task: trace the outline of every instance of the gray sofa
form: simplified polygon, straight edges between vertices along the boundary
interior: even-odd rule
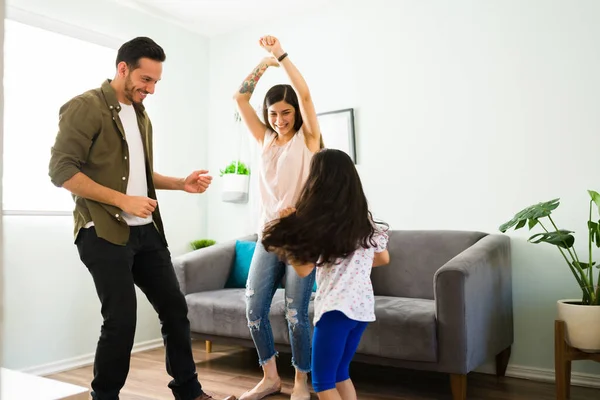
[[[436,371],[450,374],[451,391],[455,400],[466,399],[466,375],[486,361],[496,357],[496,374],[504,377],[513,341],[513,324],[510,241],[506,235],[461,231],[390,231],[389,249],[391,264],[373,269],[372,279],[376,302],[376,321],[370,324],[365,332],[354,360],[365,362],[411,369]],[[174,259],[174,266],[182,292],[186,295],[193,336],[206,341],[209,352],[211,341],[253,347],[245,315],[245,289],[224,289],[235,255],[235,240],[187,253]],[[278,351],[289,351],[289,338],[284,312],[283,289],[277,289],[269,315]],[[313,305],[312,300],[309,311],[312,325]],[[253,235],[238,240],[257,240]]]

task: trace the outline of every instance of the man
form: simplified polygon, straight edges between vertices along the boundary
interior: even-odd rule
[[[204,170],[196,171],[186,178],[179,179],[161,175],[153,171],[152,125],[142,103],[148,94],[153,94],[162,74],[162,64],[166,58],[163,49],[149,38],[138,37],[122,45],[117,54],[115,79],[105,81],[101,87],[76,96],[60,108],[59,129],[51,154],[49,174],[54,185],[70,190],[75,201],[74,220],[74,236],[80,257],[92,276],[101,304],[103,323],[95,355],[92,397],[96,400],[117,400],[128,374],[136,324],[136,305],[135,284],[142,290],[159,315],[166,352],[166,370],[173,379],[168,385],[177,400],[207,400],[213,398],[202,391],[192,354],[187,305],[176,280],[157,202],[156,189],[181,190],[190,193],[204,193],[213,179]],[[232,395],[225,400],[236,400]]]

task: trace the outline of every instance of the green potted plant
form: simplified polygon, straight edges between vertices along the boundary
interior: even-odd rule
[[[191,242],[190,241],[190,245],[194,251],[202,248],[207,247],[214,245],[216,241],[209,239],[201,239],[199,240],[195,240]]]
[[[571,346],[587,352],[600,352],[600,346],[600,301],[600,272],[596,272],[599,267],[593,259],[593,247],[600,247],[600,221],[593,221],[594,208],[600,214],[600,193],[588,190],[590,196],[589,207],[589,215],[587,223],[587,253],[583,259],[574,248],[575,238],[572,231],[559,228],[551,216],[552,212],[560,205],[559,199],[555,199],[530,206],[520,211],[509,221],[501,225],[498,229],[503,233],[512,228],[517,230],[527,225],[530,231],[535,227],[542,228],[542,232],[533,235],[527,240],[533,244],[546,243],[556,247],[564,259],[581,291],[581,299],[569,299],[557,300],[558,319],[565,321],[567,341]]]
[[[220,176],[222,179],[222,200],[226,202],[241,203],[247,202],[248,198],[250,175],[250,169],[242,162],[238,160],[235,160],[225,167],[225,169],[220,170]]]
[[[225,168],[220,170],[220,176],[222,179],[222,200],[226,202],[239,203],[245,203],[248,199],[250,176],[250,168],[240,160],[241,147],[238,150],[238,155],[237,159],[228,164]],[[237,110],[234,113],[234,125],[237,137],[240,137],[239,146],[241,146],[242,122],[241,116]]]

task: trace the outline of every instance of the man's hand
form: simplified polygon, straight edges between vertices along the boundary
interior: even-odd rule
[[[156,200],[147,197],[139,196],[131,196],[125,195],[120,202],[118,207],[128,214],[143,218],[149,217],[156,208],[157,204]]]
[[[209,172],[206,170],[198,170],[189,175],[184,181],[183,188],[184,191],[190,193],[204,193],[212,182],[212,176],[206,175]]]

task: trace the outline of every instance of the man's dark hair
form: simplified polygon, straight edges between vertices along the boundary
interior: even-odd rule
[[[156,61],[163,62],[167,59],[163,48],[151,39],[147,37],[137,37],[125,43],[119,48],[116,60],[116,67],[121,62],[125,62],[131,70],[139,68],[139,60],[142,58],[147,58]]]

